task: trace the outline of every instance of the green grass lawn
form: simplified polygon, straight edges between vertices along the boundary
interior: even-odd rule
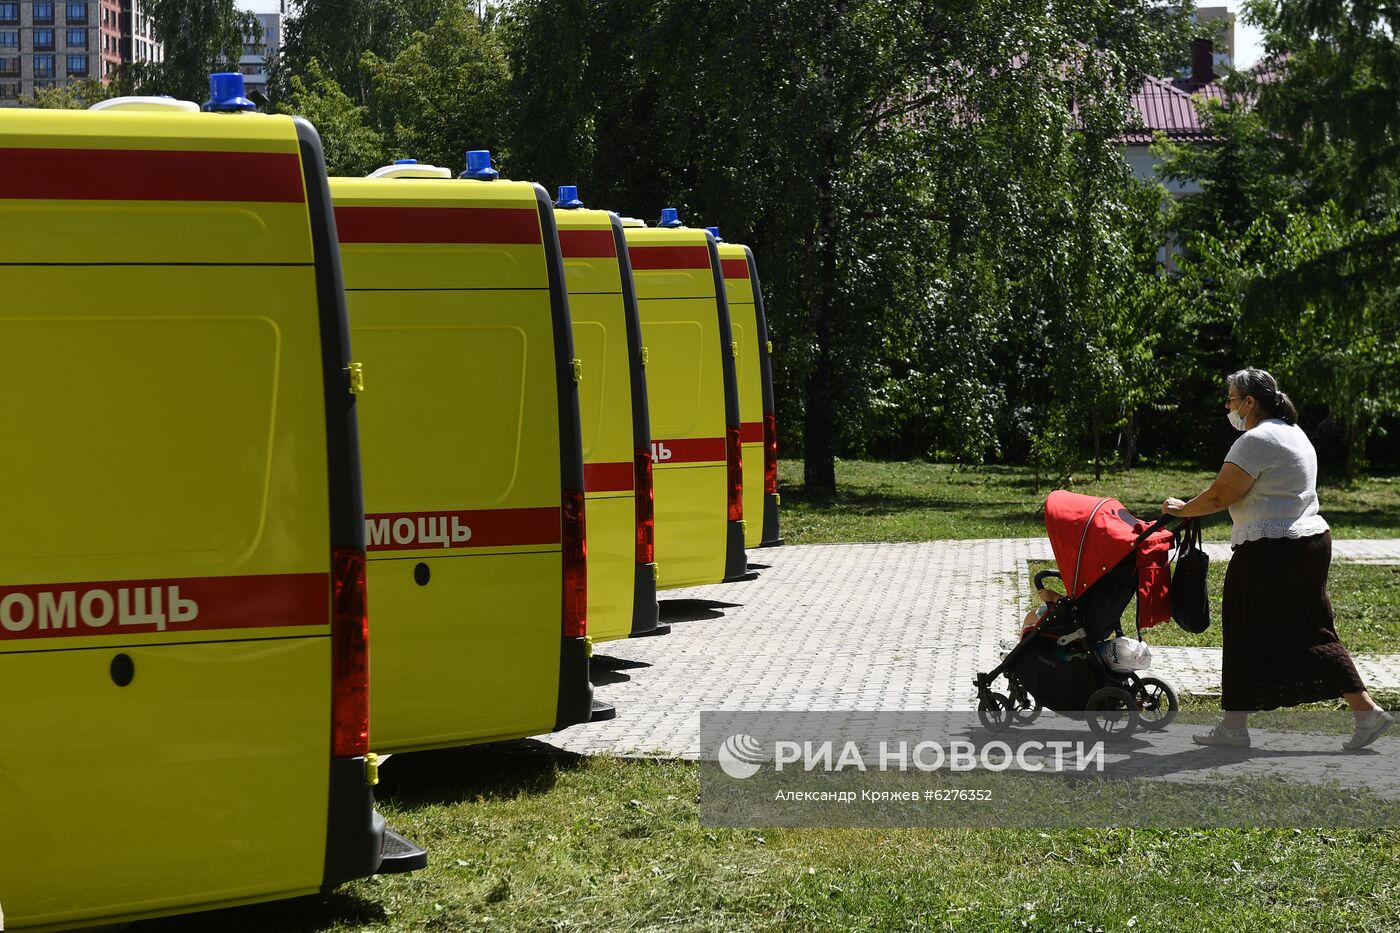
[[[468,750],[398,756],[385,766],[380,806],[392,825],[430,850],[431,866],[420,873],[358,881],[326,896],[132,925],[132,933],[185,930],[352,931],[743,931],[908,930],[1007,931],[1389,931],[1400,929],[1400,834],[1395,831],[1289,830],[721,830],[698,824],[698,769],[691,763],[549,756],[516,743]],[[1041,537],[1043,495],[1024,470],[923,464],[838,463],[839,493],[829,504],[804,497],[799,462],[782,462],[783,533],[790,544],[993,537]],[[1332,589],[1343,639],[1356,651],[1397,650],[1400,578],[1385,567],[1337,566]],[[1324,487],[1321,505],[1337,537],[1400,537],[1400,481],[1381,477],[1349,489]],[[1076,491],[1114,495],[1147,517],[1167,495],[1192,496],[1210,481],[1208,472],[1161,469],[1109,475],[1100,483],[1077,482]],[[1218,644],[1218,618],[1210,634],[1197,638],[1161,625],[1151,640],[1159,644]],[[1214,700],[1187,697],[1185,713],[1209,720]],[[1218,521],[1206,530],[1215,541],[1228,536],[1228,522]],[[1212,574],[1216,611],[1221,567]]]
[[[430,848],[433,864],[421,873],[353,883],[333,896],[227,911],[198,919],[202,930],[694,931],[956,930],[977,933],[1007,931],[1388,931],[1400,928],[1400,883],[1395,832],[1260,830],[709,830],[697,822],[698,769],[689,763],[559,758],[523,751],[516,747],[402,757],[386,767],[385,812],[391,822]],[[137,924],[131,932],[188,929],[187,919]]]
[[[1353,653],[1400,653],[1400,566],[1334,562],[1329,573],[1329,593],[1334,607],[1336,631],[1343,644]],[[1165,622],[1145,631],[1143,639],[1154,645],[1221,647],[1221,594],[1226,562],[1212,561],[1207,579],[1212,616],[1210,629],[1199,635],[1188,633],[1172,622]],[[1130,603],[1123,613],[1121,624],[1125,633],[1131,636],[1135,633],[1135,603]],[[1054,562],[1028,561],[1028,579],[1042,569],[1054,569]],[[1035,604],[1034,594],[1027,592],[1022,614]],[[1050,580],[1051,588],[1064,591],[1058,581]],[[1018,627],[1021,616],[1014,618]]]
[[[1042,507],[1049,488],[1037,488],[1030,471],[1015,467],[974,467],[916,462],[890,463],[843,461],[837,463],[838,492],[833,500],[808,496],[802,485],[803,463],[785,460],[779,464],[783,535],[789,544],[859,541],[913,541],[954,538],[1041,537],[1045,534]],[[1400,538],[1400,477],[1379,476],[1349,487],[1324,485],[1319,490],[1321,510],[1337,538]],[[1157,518],[1162,500],[1172,495],[1188,499],[1206,488],[1215,475],[1211,471],[1153,468],[1106,474],[1096,483],[1090,473],[1075,478],[1073,492],[1114,496],[1141,517]],[[1210,540],[1229,540],[1229,517],[1223,513],[1205,520],[1205,536]]]

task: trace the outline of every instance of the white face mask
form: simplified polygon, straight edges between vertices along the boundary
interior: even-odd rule
[[[1246,430],[1247,420],[1237,409],[1228,412],[1227,417],[1231,426],[1237,430],[1242,432]]]

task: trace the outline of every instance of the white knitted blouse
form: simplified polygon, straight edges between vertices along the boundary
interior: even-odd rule
[[[1317,458],[1314,448],[1303,430],[1280,419],[1267,419],[1242,434],[1232,446],[1225,460],[1238,466],[1253,477],[1255,482],[1245,496],[1229,508],[1233,524],[1231,540],[1233,546],[1264,538],[1299,538],[1320,534],[1330,529],[1327,522],[1320,516],[1316,491]]]

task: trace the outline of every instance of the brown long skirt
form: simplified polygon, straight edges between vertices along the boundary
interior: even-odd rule
[[[1327,584],[1332,546],[1330,531],[1319,535],[1296,539],[1262,539],[1245,543],[1234,550],[1225,574],[1222,611],[1222,709],[1243,711],[1266,710],[1324,700],[1365,689],[1349,655],[1337,638]]]

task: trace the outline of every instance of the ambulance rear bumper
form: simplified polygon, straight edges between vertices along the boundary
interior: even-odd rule
[[[728,521],[725,573],[722,582],[735,582],[756,579],[757,574],[749,574],[745,546],[744,524],[740,521]]]
[[[366,762],[364,756],[331,759],[325,866],[323,876],[323,889],[328,890],[345,882],[374,875],[379,871],[383,856],[386,827],[383,817],[375,810],[372,790],[366,778]]]
[[[635,637],[668,633],[671,627],[659,625],[659,607],[657,599],[656,576],[655,564],[636,564],[634,571],[633,615],[630,637]]]
[[[590,679],[589,647],[585,638],[563,638],[561,644],[559,676],[559,687],[555,731],[574,725],[589,722],[592,718],[593,688]]]
[[[785,542],[780,533],[778,508],[779,504],[778,496],[774,494],[765,494],[764,499],[763,530],[759,547],[768,547],[783,546]]]
[[[376,874],[392,874],[405,873],[425,868],[428,862],[427,852],[389,827],[385,827],[381,863]]]

